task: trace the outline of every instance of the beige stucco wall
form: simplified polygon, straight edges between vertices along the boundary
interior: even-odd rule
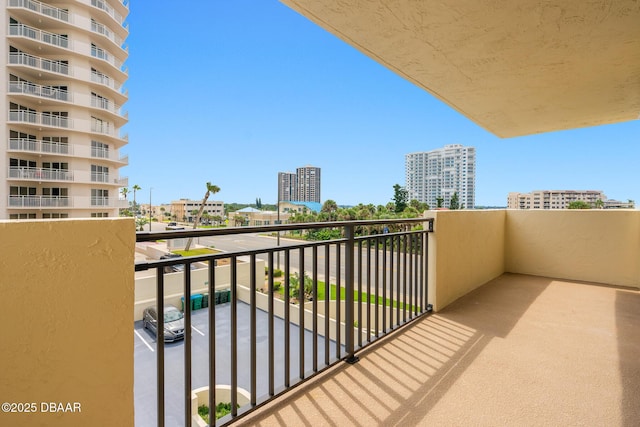
[[[535,211],[509,210],[507,214],[505,239],[506,243],[505,269],[509,272],[585,281],[624,286],[640,287],[640,211],[632,210],[589,210]]]
[[[0,426],[44,425],[49,426],[85,426],[92,425],[133,426],[134,417],[133,396],[133,344],[132,329],[133,317],[135,228],[133,218],[42,221],[0,222],[0,234],[3,243],[0,247],[0,294],[4,302],[0,317],[2,328],[0,397],[3,402],[36,403],[37,413],[0,413]],[[69,413],[41,412],[43,402],[80,404],[81,412]]]
[[[434,233],[429,234],[429,275],[430,291],[429,300],[437,311],[504,272],[504,225],[506,212],[503,210],[463,211],[429,211],[426,216],[435,218]]]

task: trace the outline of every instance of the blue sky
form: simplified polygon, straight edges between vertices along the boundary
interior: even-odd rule
[[[455,143],[477,147],[476,205],[505,206],[509,191],[527,192],[538,189],[602,189],[609,198],[640,201],[638,158],[640,154],[640,121],[500,140],[437,99],[373,61],[276,0],[201,0],[189,3],[189,7],[174,7],[174,2],[132,0],[130,5],[128,77],[129,100],[124,108],[129,111],[129,144],[122,151],[129,154],[129,165],[120,172],[129,178],[129,186],[139,185],[138,201],[145,202],[152,187],[153,204],[166,203],[181,198],[202,198],[208,180],[222,188],[214,199],[229,202],[252,203],[259,197],[264,204],[277,202],[277,173],[308,164],[322,168],[322,200],[332,199],[342,205],[363,203],[384,204],[392,200],[394,183],[404,184],[404,155],[411,152],[426,151]]]

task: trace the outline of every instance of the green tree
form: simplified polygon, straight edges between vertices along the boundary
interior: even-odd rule
[[[260,210],[262,209],[262,205],[261,198],[256,198],[256,207],[259,211]]]
[[[457,192],[454,192],[453,196],[451,197],[449,209],[453,210],[457,210],[460,209],[459,197]]]
[[[436,200],[437,204],[437,208],[442,208],[443,206],[444,200],[445,199],[441,197],[437,197]]]
[[[408,193],[406,189],[398,184],[393,185],[394,193],[395,213],[402,213],[407,206],[408,198]]]
[[[598,209],[603,209],[604,207],[604,202],[600,199],[599,199],[595,202],[595,206],[594,207]]]
[[[206,182],[206,188],[207,190],[201,203],[200,209],[197,211],[193,226],[193,229],[196,229],[203,211],[205,207],[206,202],[211,194],[215,194],[219,192],[220,188],[216,185]],[[185,247],[185,251],[189,250],[192,243],[193,238],[189,238]]]
[[[329,222],[330,221],[335,221],[336,219],[336,214],[338,210],[338,206],[336,202],[331,199],[327,199],[324,203],[321,209],[321,213],[323,213],[327,214]]]
[[[568,208],[569,209],[589,209],[592,207],[587,202],[579,200],[580,201],[574,201],[569,203]]]
[[[134,197],[133,202],[133,209],[135,214],[137,215],[138,211],[138,209],[136,201],[136,192],[141,190],[142,188],[138,185],[136,184],[132,186],[132,188]]]
[[[429,210],[429,205],[426,203],[421,202],[415,199],[411,199],[413,200],[410,200],[409,205],[415,209],[419,212],[423,212]]]

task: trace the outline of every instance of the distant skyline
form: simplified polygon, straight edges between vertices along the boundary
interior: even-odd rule
[[[130,2],[128,79],[129,100],[124,109],[129,111],[129,144],[123,151],[129,154],[129,165],[120,172],[129,178],[129,187],[139,184],[138,202],[145,203],[151,187],[153,205],[183,198],[200,199],[205,193],[208,180],[222,188],[215,198],[224,202],[252,203],[259,197],[264,204],[277,202],[277,172],[290,170],[292,165],[313,165],[322,169],[322,201],[333,198],[339,205],[386,204],[393,199],[393,184],[404,185],[404,156],[410,152],[429,151],[453,143],[477,148],[476,205],[506,206],[508,193],[548,189],[602,190],[608,198],[640,201],[638,158],[640,154],[640,121],[506,139],[494,136],[442,102],[367,57],[276,0],[235,0],[231,2],[195,1],[187,8],[177,8],[167,1],[150,3],[134,0]]]

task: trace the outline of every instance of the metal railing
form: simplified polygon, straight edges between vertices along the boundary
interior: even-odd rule
[[[91,0],[91,5],[98,8],[102,10],[112,17],[117,23],[122,25],[123,21],[122,15],[115,11],[115,9],[109,5],[106,1],[102,0]]]
[[[12,179],[35,180],[42,181],[40,180],[53,181],[74,181],[73,172],[66,169],[55,169],[32,167],[17,167],[11,166],[8,171],[8,178]]]
[[[11,207],[31,208],[52,207],[71,207],[71,197],[61,196],[19,196],[13,195],[9,197],[8,206]]]
[[[9,24],[9,36],[20,36],[25,37],[51,45],[67,49],[70,49],[70,42],[67,36],[55,34],[44,31],[22,24]]]
[[[51,60],[34,56],[24,53],[9,53],[9,64],[16,65],[23,65],[46,71],[66,75],[70,75],[69,67],[68,64],[62,61]]]
[[[50,17],[65,22],[69,22],[69,15],[68,11],[33,0],[8,0],[8,7],[19,7],[27,9]]]
[[[247,250],[136,263],[135,271],[155,270],[155,292],[157,313],[163,313],[165,305],[165,268],[182,264],[182,297],[184,302],[184,391],[184,414],[170,414],[173,419],[184,417],[184,425],[192,425],[192,396],[192,351],[201,351],[192,349],[192,314],[189,308],[193,287],[191,265],[204,262],[208,267],[207,275],[208,370],[210,425],[231,422],[341,361],[358,362],[357,352],[394,330],[430,312],[427,276],[428,233],[433,232],[433,218],[398,220],[355,221],[161,232],[137,232],[137,242],[210,237],[251,233],[265,233],[278,236],[277,242],[265,249]],[[230,360],[231,414],[216,422],[215,414],[216,365],[223,357]],[[157,389],[157,426],[165,426],[165,340],[162,332],[156,337]],[[229,288],[229,306],[230,330],[219,332],[229,336],[228,346],[216,342],[216,314],[223,306],[216,306],[215,296],[220,284]],[[332,240],[308,241],[280,246],[280,232],[335,236]],[[240,386],[250,393],[249,404],[238,409],[237,391]],[[228,264],[228,283],[216,283],[221,280],[217,272],[224,259]],[[241,366],[250,378],[239,385],[239,354],[248,354]],[[262,333],[259,345],[257,338],[257,316],[262,318],[260,325],[267,324],[267,340]],[[250,344],[239,350],[239,338],[248,335]],[[241,263],[248,263],[249,276],[238,274]],[[283,339],[274,328],[283,322]],[[268,358],[268,365],[257,363],[258,353],[261,359]],[[282,296],[278,292],[277,279],[281,280]],[[266,272],[262,278],[262,263]]]
[[[62,101],[72,102],[73,100],[71,95],[68,91],[49,86],[44,86],[24,81],[9,81],[9,93],[18,93],[36,96],[51,99]]]
[[[33,124],[39,124],[47,126],[63,128],[73,128],[73,121],[67,117],[53,114],[42,113],[38,113],[34,111],[24,110],[9,110],[9,122],[19,122]]]

